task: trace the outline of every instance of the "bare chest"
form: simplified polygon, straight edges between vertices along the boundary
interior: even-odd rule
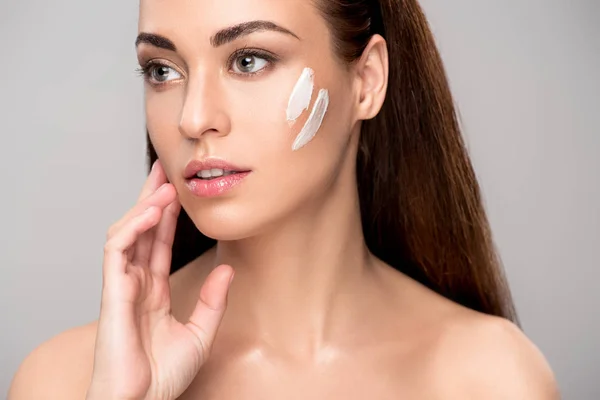
[[[397,363],[383,362],[379,365],[350,361],[346,363],[334,363],[330,365],[314,365],[309,368],[293,368],[267,364],[259,365],[237,365],[231,368],[208,368],[203,370],[179,400],[282,400],[330,400],[334,399],[355,400],[392,400],[405,399],[436,400],[445,398],[436,389],[424,363],[419,362],[404,366]]]

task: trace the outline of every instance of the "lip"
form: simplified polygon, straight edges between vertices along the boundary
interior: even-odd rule
[[[198,172],[202,170],[217,169],[221,169],[229,171],[244,172],[250,172],[250,169],[242,166],[238,166],[231,163],[222,159],[214,158],[207,158],[202,160],[193,160],[187,164],[183,174],[185,179],[192,179]]]
[[[197,178],[186,179],[186,185],[192,194],[198,197],[207,198],[219,196],[239,185],[251,172],[240,172],[235,174],[221,177],[209,180],[205,180]]]
[[[193,160],[187,165],[184,171],[184,176],[187,187],[191,193],[198,197],[206,198],[211,197],[215,197],[225,193],[242,182],[252,171],[248,168],[232,164],[222,159],[212,158],[201,160]],[[237,173],[208,180],[197,178],[196,175],[200,170],[221,169],[229,171],[234,171]]]

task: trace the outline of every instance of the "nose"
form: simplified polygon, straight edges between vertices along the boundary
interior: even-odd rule
[[[196,77],[194,80],[190,79],[188,86],[179,124],[179,130],[182,135],[189,139],[198,139],[202,136],[208,134],[213,134],[219,136],[224,136],[230,133],[231,127],[231,122],[225,106],[225,102],[223,96],[223,91],[219,89],[219,84],[217,79],[201,78]]]

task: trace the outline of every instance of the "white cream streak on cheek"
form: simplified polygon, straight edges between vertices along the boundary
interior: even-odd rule
[[[301,115],[304,110],[308,110],[309,107],[314,85],[314,70],[305,67],[302,73],[293,89],[289,99],[286,114],[288,122],[294,122]]]
[[[312,110],[305,124],[293,143],[292,148],[293,152],[301,148],[311,141],[319,129],[321,125],[328,108],[329,100],[328,91],[325,89],[321,89],[316,100]]]

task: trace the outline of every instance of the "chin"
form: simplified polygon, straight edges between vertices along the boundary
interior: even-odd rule
[[[256,219],[250,217],[243,212],[233,210],[229,207],[221,207],[209,206],[186,211],[196,227],[201,233],[210,238],[220,241],[232,241],[244,239],[258,234],[259,229]]]

